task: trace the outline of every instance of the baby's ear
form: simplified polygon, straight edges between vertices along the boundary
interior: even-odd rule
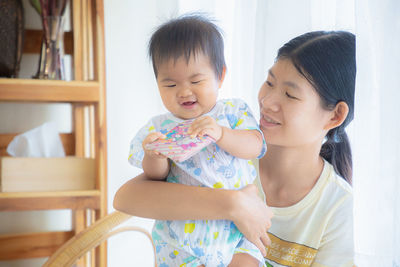
[[[226,70],[226,66],[224,66],[221,74],[221,78],[219,80],[219,84],[218,88],[222,88],[221,87],[225,78]]]

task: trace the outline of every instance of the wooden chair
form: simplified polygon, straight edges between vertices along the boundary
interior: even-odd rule
[[[64,266],[62,267],[72,266],[81,257],[105,241],[112,236],[121,233],[129,231],[137,231],[146,235],[153,246],[154,256],[155,254],[155,250],[150,233],[146,229],[135,226],[122,226],[120,225],[132,217],[132,216],[118,211],[114,211],[96,222],[73,237],[58,249],[46,262],[42,267],[57,267]]]

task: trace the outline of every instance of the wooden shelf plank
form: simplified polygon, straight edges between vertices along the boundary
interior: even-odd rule
[[[94,209],[96,210],[100,208],[100,192],[97,190],[88,190],[86,191],[65,191],[43,192],[22,192],[4,193],[0,193],[0,211],[20,211],[43,210],[68,209],[76,210],[79,209]]]
[[[60,191],[38,192],[0,192],[0,200],[3,198],[21,198],[40,197],[75,197],[90,196],[88,197],[95,196],[99,196],[100,194],[99,190],[78,190],[76,191]]]
[[[16,79],[0,78],[0,101],[20,101],[57,102],[67,102],[71,103],[76,102],[86,103],[85,102],[93,103],[99,101],[99,83],[95,81],[70,81],[50,80],[28,79]]]
[[[51,255],[63,244],[67,241],[74,235],[74,231],[66,231],[64,232],[52,232],[36,233],[18,234],[14,234],[0,235],[0,260],[11,260],[31,258],[47,257]]]

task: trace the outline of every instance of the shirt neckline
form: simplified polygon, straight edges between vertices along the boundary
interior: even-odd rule
[[[324,166],[322,171],[316,183],[310,191],[305,197],[295,204],[287,207],[270,207],[275,215],[286,215],[294,213],[302,209],[314,200],[318,196],[321,189],[326,183],[333,169],[331,165],[324,158]],[[262,184],[260,174],[259,176],[259,184],[264,201],[266,201],[265,194],[262,189]],[[259,161],[257,161],[257,170],[259,175]]]

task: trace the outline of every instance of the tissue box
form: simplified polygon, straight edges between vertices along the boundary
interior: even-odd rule
[[[88,190],[95,189],[95,160],[93,159],[75,157],[55,158],[29,158],[7,157],[0,157],[0,192],[21,192],[44,191],[58,191],[81,190]]]

